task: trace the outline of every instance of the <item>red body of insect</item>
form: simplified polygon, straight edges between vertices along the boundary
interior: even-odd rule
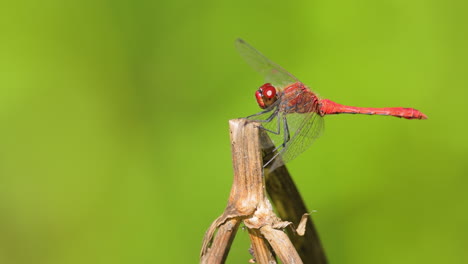
[[[248,117],[263,124],[262,127],[277,136],[283,134],[282,138],[273,140],[278,149],[283,148],[278,152],[282,158],[282,164],[290,161],[310,146],[314,140],[319,136],[323,128],[323,116],[328,115],[345,113],[350,114],[383,115],[392,116],[409,119],[427,119],[426,115],[416,109],[399,107],[379,108],[358,107],[342,105],[327,99],[320,99],[317,95],[291,74],[273,62],[242,40],[238,39],[236,45],[241,54],[251,66],[263,75],[267,82],[256,91],[255,96],[258,104],[264,111]],[[277,167],[280,163],[274,163],[271,168]],[[267,115],[265,119],[255,118]],[[267,163],[271,162],[274,158]]]
[[[394,107],[388,108],[378,108],[358,107],[342,105],[327,99],[320,99],[310,90],[306,86],[299,81],[288,86],[281,91],[273,87],[271,84],[267,83],[262,86],[257,90],[255,95],[259,106],[263,109],[275,103],[278,98],[281,98],[280,108],[279,111],[286,113],[303,113],[316,112],[322,116],[326,115],[346,113],[351,114],[384,115],[406,118],[407,119],[427,119],[427,116],[419,111],[413,108]]]

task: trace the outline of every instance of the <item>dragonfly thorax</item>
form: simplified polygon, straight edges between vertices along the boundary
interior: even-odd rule
[[[258,104],[260,108],[264,109],[268,107],[274,103],[278,100],[278,93],[276,88],[269,83],[266,83],[263,85],[256,91],[255,96]]]

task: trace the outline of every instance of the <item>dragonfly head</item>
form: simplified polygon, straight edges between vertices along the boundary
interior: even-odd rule
[[[266,83],[260,87],[256,92],[255,95],[257,102],[260,107],[260,108],[264,109],[268,107],[277,101],[278,97],[278,93],[275,87],[273,86],[269,83]]]

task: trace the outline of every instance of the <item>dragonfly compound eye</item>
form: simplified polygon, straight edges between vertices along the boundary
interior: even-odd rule
[[[255,94],[256,99],[259,106],[259,107],[263,109],[267,107],[266,106],[263,99],[263,94],[261,89],[260,89],[256,91]]]
[[[267,84],[262,85],[259,89],[262,93],[265,98],[267,99],[271,99],[276,97],[276,88],[271,85],[270,83],[265,83]]]
[[[256,91],[255,95],[258,105],[263,109],[267,108],[268,107],[274,103],[278,98],[277,97],[277,92],[276,88],[269,83],[267,83],[263,85]]]

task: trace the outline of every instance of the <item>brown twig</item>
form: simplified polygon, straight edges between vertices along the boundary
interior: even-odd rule
[[[290,222],[283,221],[275,215],[271,204],[266,195],[263,173],[263,159],[262,150],[267,145],[271,148],[271,143],[263,130],[258,129],[258,124],[250,122],[244,119],[238,119],[229,121],[230,127],[233,163],[234,171],[234,180],[227,206],[223,214],[214,221],[206,233],[204,238],[200,257],[201,263],[224,263],[240,222],[243,221],[244,225],[248,228],[256,261],[260,263],[277,263],[274,256],[277,255],[283,263],[317,263],[322,264],[326,262],[318,237],[305,236],[310,240],[296,240],[297,234],[290,232],[289,237],[282,231],[293,222],[297,224],[302,215],[307,212],[300,196],[292,181],[285,181],[286,189],[280,192],[275,184],[283,184],[281,180],[275,178],[280,177],[290,178],[285,167],[277,168],[278,172],[268,173],[267,187],[271,189],[269,193],[283,218],[294,220]],[[303,219],[308,221],[308,229],[312,228],[312,235],[316,236],[310,217]],[[278,208],[290,206],[295,207],[290,210]],[[315,250],[309,254],[303,250]],[[288,200],[292,198],[289,202],[279,201],[283,199]],[[313,254],[319,254],[319,256],[312,257]],[[218,233],[214,236],[216,229],[218,229]],[[268,241],[269,245],[264,241]]]
[[[274,229],[271,225],[264,225],[260,230],[262,234],[268,241],[272,247],[275,252],[283,263],[289,263],[293,264],[299,263],[303,263],[299,255],[291,242],[286,234],[281,230]]]
[[[275,264],[277,263],[275,257],[274,257],[268,244],[261,233],[258,229],[248,229],[250,238],[252,242],[252,245],[254,260],[259,263],[264,263]]]
[[[223,214],[217,219],[212,224],[205,235],[201,252],[201,263],[223,263],[228,253],[228,250],[223,250],[213,249],[225,245],[214,241],[209,248],[212,238],[217,228],[223,228],[228,220],[236,219],[239,221],[253,215],[255,212],[260,201],[264,200],[265,196],[263,188],[262,171],[262,162],[257,127],[243,119],[230,121],[230,132],[234,173],[234,179],[227,206]],[[237,224],[231,234],[236,234]],[[224,254],[219,255],[220,251]]]
[[[212,245],[209,252],[211,254],[205,254],[201,262],[204,263],[224,263],[228,254],[229,250],[238,228],[240,221],[241,220],[237,218],[233,218],[228,220],[224,223],[220,225],[217,233],[213,240]]]

